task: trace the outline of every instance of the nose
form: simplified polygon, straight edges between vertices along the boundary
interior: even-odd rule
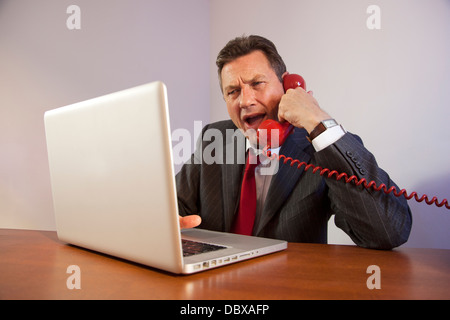
[[[243,108],[247,108],[255,104],[256,100],[255,99],[255,94],[251,87],[247,85],[246,85],[241,88],[240,99],[240,107]]]

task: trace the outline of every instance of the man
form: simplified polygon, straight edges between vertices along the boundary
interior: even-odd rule
[[[284,91],[282,81],[287,74],[285,65],[272,42],[259,36],[251,36],[232,39],[219,53],[217,62],[220,84],[231,120],[216,122],[205,127],[190,161],[184,165],[176,177],[181,227],[190,228],[200,224],[205,229],[229,232],[235,231],[240,209],[248,200],[240,201],[240,195],[244,164],[237,162],[218,161],[208,164],[202,157],[203,152],[210,151],[214,139],[203,137],[210,129],[226,137],[230,130],[237,130],[237,135],[255,131],[265,119],[287,121],[295,127],[294,133],[289,136],[277,153],[325,168],[374,181],[379,185],[383,183],[389,187],[395,184],[383,170],[379,168],[373,155],[364,147],[360,138],[345,131],[339,124],[326,128],[321,121],[333,119],[319,105],[312,93],[299,88]],[[257,200],[255,216],[251,218],[251,235],[282,239],[293,242],[306,242],[327,243],[327,223],[331,215],[335,214],[335,222],[358,246],[380,249],[390,249],[407,242],[412,222],[410,210],[404,198],[399,198],[339,180],[324,177],[309,170],[281,162],[272,175],[260,175],[264,160],[255,171]],[[230,149],[230,140],[224,138],[221,150],[215,150],[223,159],[236,158],[231,152],[238,154],[246,151],[242,146],[233,143]],[[255,144],[249,134],[246,147],[252,150]]]

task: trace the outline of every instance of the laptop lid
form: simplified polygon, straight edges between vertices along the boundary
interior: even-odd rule
[[[174,173],[173,169],[166,86],[161,82],[154,82],[45,112],[44,117],[55,215],[58,237],[63,241],[176,273],[182,272],[183,265]]]

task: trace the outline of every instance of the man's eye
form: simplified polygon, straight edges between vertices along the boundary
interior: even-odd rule
[[[235,90],[232,90],[228,92],[228,96],[232,96],[238,93],[239,90],[237,89],[233,89]]]

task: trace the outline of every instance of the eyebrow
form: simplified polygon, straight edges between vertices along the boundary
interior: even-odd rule
[[[264,80],[266,78],[264,74],[257,74],[251,79],[247,81],[244,81],[244,83],[252,83],[256,81]],[[240,88],[240,85],[231,84],[224,88],[224,92],[226,92],[230,90],[234,90],[235,89]]]

